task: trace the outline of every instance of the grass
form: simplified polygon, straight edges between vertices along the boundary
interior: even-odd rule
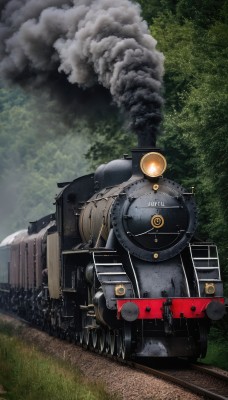
[[[214,342],[210,342],[209,345],[207,354],[206,358],[202,360],[203,363],[212,365],[223,369],[228,370],[228,347],[226,342],[220,342],[216,343]]]
[[[223,369],[228,370],[228,346],[227,335],[227,330],[223,328],[224,329],[217,329],[216,327],[212,327],[209,337],[208,349],[206,358],[202,360],[203,363],[212,365]]]
[[[79,371],[63,361],[54,360],[40,352],[33,347],[22,342],[15,334],[15,329],[8,324],[0,324],[0,383],[6,392],[3,396],[7,400],[54,400],[113,400],[114,398],[106,393],[104,389],[101,385],[88,382]]]

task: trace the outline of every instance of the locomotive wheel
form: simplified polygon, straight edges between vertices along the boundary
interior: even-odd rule
[[[99,337],[98,342],[99,353],[103,353],[105,348],[105,339],[106,337],[105,332],[102,328],[99,333]]]
[[[79,332],[79,342],[82,347],[83,344],[83,338],[84,334],[83,330]]]
[[[131,337],[125,337],[123,338],[122,351],[122,357],[123,359],[128,358],[126,357],[130,354],[131,348]]]
[[[117,352],[116,334],[115,331],[111,331],[110,334],[110,354],[113,356],[115,356]]]
[[[46,319],[43,319],[41,325],[41,330],[43,331],[47,331],[48,327],[48,325]]]
[[[74,334],[74,342],[75,344],[79,344],[80,342],[80,334],[77,330]]]
[[[123,347],[123,340],[121,332],[119,332],[116,338],[117,350],[117,357],[120,358],[122,357]]]
[[[59,329],[59,338],[63,340],[67,339],[66,338],[66,333],[64,329],[60,328]]]
[[[117,355],[118,357],[122,357],[122,359],[126,359],[129,355],[131,351],[131,344],[132,338],[131,329],[130,325],[125,325],[122,334],[120,331],[117,337]]]
[[[72,334],[70,330],[67,330],[66,335],[66,340],[70,343],[72,343],[72,338],[73,340],[72,335]]]
[[[59,338],[61,339],[63,338],[62,335],[61,321],[61,317],[60,313],[57,313],[57,314],[55,318],[53,330],[54,332],[54,336]]]
[[[58,327],[55,328],[55,333],[56,337],[61,338],[61,329]]]
[[[90,334],[90,330],[88,328],[84,328],[83,331],[83,343],[84,347],[88,349],[90,345],[90,338],[91,338]]]
[[[92,338],[92,343],[93,349],[97,349],[98,345],[98,334],[96,329],[92,330],[91,336]]]
[[[110,331],[108,330],[106,334],[105,347],[105,353],[108,354],[110,353],[110,346],[111,340]]]
[[[50,336],[53,336],[53,328],[50,322],[49,322],[47,326],[47,331]]]
[[[200,357],[203,358],[206,356],[207,350],[208,333],[208,329],[206,325],[204,324],[200,324],[199,327],[200,345]]]

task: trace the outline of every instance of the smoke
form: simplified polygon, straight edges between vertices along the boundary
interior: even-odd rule
[[[126,112],[131,124],[131,129],[138,134],[140,146],[154,146],[162,117],[162,107],[163,101],[160,93],[162,84],[163,64],[163,55],[155,50],[156,42],[150,35],[146,22],[140,17],[140,7],[129,0],[14,0],[5,1],[0,0],[1,21],[0,26],[0,77],[10,82],[17,83],[26,88],[37,88],[48,89],[59,94],[64,93],[64,107],[71,107],[70,102],[66,101],[66,93],[70,92],[70,98],[74,92],[76,98],[80,104],[80,95],[85,88],[92,97],[92,104],[96,105],[97,101],[96,94],[98,87],[101,97],[110,93],[114,102]]]

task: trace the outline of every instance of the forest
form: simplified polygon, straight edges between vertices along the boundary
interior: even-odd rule
[[[163,53],[165,58],[165,70],[163,90],[164,103],[163,112],[162,132],[156,146],[164,149],[168,160],[168,168],[166,176],[177,181],[187,188],[194,187],[195,194],[199,209],[199,221],[198,236],[215,241],[219,248],[223,277],[227,283],[228,217],[228,142],[227,138],[228,118],[228,54],[227,50],[228,38],[228,0],[140,0],[142,14],[157,42],[157,49]],[[137,144],[137,139],[127,128],[123,113],[115,107],[111,107],[109,112],[96,111],[94,114],[76,113],[74,117],[67,115],[49,94],[24,90],[17,85],[9,86],[0,81],[0,176],[1,188],[0,211],[1,220],[0,239],[14,231],[26,227],[28,223],[54,210],[53,204],[57,190],[56,182],[67,182],[85,173],[91,172],[101,163],[121,157]]]

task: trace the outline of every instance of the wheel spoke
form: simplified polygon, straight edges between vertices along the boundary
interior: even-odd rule
[[[117,336],[117,357],[121,358],[122,356],[123,341],[122,337],[122,333],[120,331]]]
[[[83,331],[83,344],[86,349],[89,348],[90,344],[90,330],[88,328],[84,328]]]
[[[77,330],[74,334],[74,343],[76,344],[80,343],[80,334]]]
[[[110,333],[109,329],[106,333],[105,344],[105,350],[106,354],[109,354],[110,352],[110,344],[111,340]]]
[[[99,333],[99,352],[102,353],[104,352],[105,344],[105,332],[102,328]]]
[[[79,332],[79,342],[81,346],[83,343],[83,338],[84,334],[83,336],[83,330]]]
[[[116,336],[115,331],[111,331],[110,334],[110,352],[112,356],[115,356],[117,351],[116,338]]]
[[[124,359],[128,357],[131,352],[131,348],[132,344],[131,345],[132,339],[131,326],[129,325],[125,325],[123,331],[123,336],[122,353],[122,358]]]
[[[200,349],[201,353],[200,357],[203,358],[206,356],[207,350],[208,332],[208,328],[204,324],[200,324],[199,326],[200,342]]]
[[[92,343],[93,349],[97,349],[98,343],[98,334],[96,329],[93,330],[91,336],[92,334]]]

